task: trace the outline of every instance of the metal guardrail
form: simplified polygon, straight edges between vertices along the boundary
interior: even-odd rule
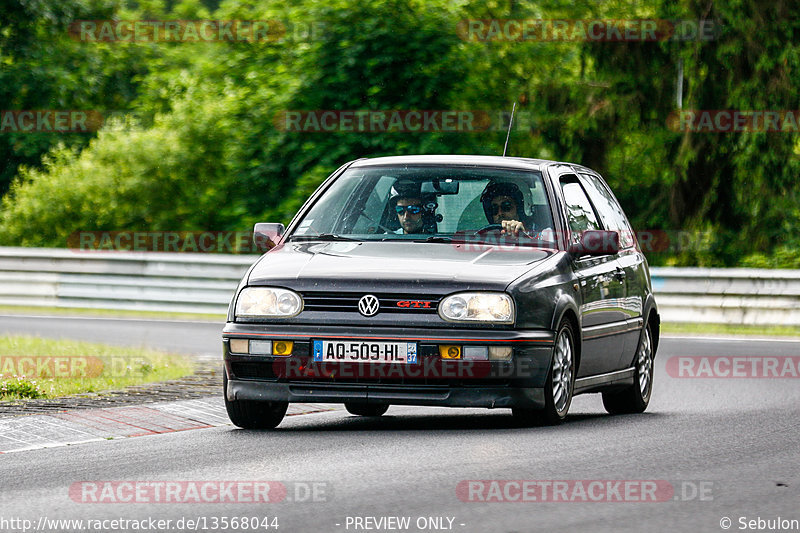
[[[0,305],[33,306],[206,313],[224,314],[241,277],[256,257],[252,255],[235,255],[77,251],[61,249],[11,248],[0,248]]]
[[[651,267],[652,282],[662,320],[666,322],[686,322],[755,325],[800,326],[800,270],[744,269],[676,268]]]
[[[207,313],[223,314],[241,277],[256,257],[252,255],[105,252],[28,248],[0,248],[0,305],[34,306]],[[800,326],[800,271],[791,270],[677,268],[654,268],[650,270],[662,321]]]

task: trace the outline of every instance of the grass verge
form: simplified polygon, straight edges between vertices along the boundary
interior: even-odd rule
[[[675,323],[665,322],[661,324],[661,333],[666,334],[714,335],[768,336],[775,337],[800,337],[800,327],[790,326],[760,326],[717,324],[687,323]]]
[[[213,322],[223,322],[227,319],[225,314],[189,313],[182,313],[151,311],[119,310],[84,308],[41,307],[31,306],[0,306],[0,314],[15,315],[68,316],[80,316],[110,318],[137,318],[171,320],[197,320]]]
[[[103,344],[66,340],[53,340],[22,336],[0,336],[0,402],[25,398],[53,398],[78,394],[124,389],[129,386],[181,378],[194,372],[192,362],[186,357],[155,350],[112,346]]]

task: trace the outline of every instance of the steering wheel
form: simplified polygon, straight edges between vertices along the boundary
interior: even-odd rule
[[[487,225],[473,233],[473,236],[476,236],[494,231],[502,231],[503,229],[502,224],[496,224],[492,223]]]
[[[363,209],[359,215],[364,217],[368,220],[373,223],[379,228],[381,229],[383,234],[390,234],[395,232],[391,229],[384,226],[378,222],[376,221],[365,213],[365,209],[364,211]]]

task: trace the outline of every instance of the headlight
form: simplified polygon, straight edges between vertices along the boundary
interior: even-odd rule
[[[237,299],[235,313],[236,317],[291,317],[299,314],[303,306],[301,297],[296,293],[287,289],[273,288],[249,287],[241,291]]]
[[[478,292],[466,292],[450,295],[443,299],[439,306],[439,314],[444,320],[453,321],[464,321],[510,323],[514,322],[514,306],[511,297],[504,293]]]

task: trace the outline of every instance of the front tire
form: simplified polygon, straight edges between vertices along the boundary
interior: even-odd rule
[[[378,417],[384,414],[389,409],[389,404],[370,404],[354,402],[345,402],[344,405],[347,411],[353,415],[369,417]]]
[[[231,421],[235,425],[244,429],[273,429],[277,427],[283,419],[288,408],[288,402],[279,402],[244,400],[228,400],[227,393],[227,372],[223,373],[223,388],[226,410]]]
[[[545,384],[545,407],[541,410],[536,410],[515,408],[511,410],[515,419],[523,425],[558,425],[565,419],[570,407],[574,391],[576,356],[574,337],[571,324],[568,320],[564,320],[559,327],[553,352],[552,360]]]
[[[652,326],[648,323],[644,329],[636,355],[635,364],[634,384],[624,390],[616,392],[604,392],[602,396],[605,409],[611,414],[632,414],[645,412],[652,394],[655,350],[653,340]]]

